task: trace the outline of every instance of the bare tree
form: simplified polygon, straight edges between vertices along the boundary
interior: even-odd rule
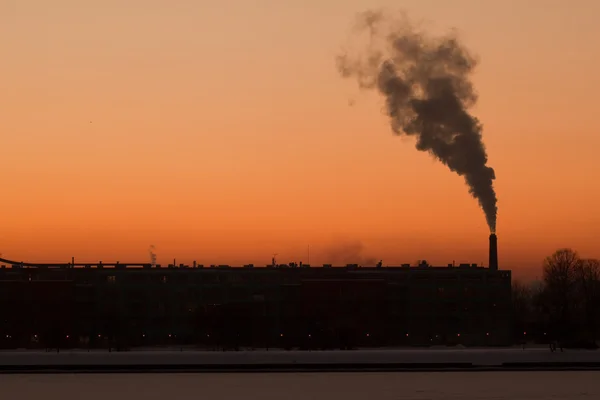
[[[514,281],[512,285],[512,297],[514,329],[515,338],[521,339],[524,332],[528,330],[531,322],[533,309],[532,308],[533,304],[532,299],[532,291],[530,286],[526,285],[519,281]]]
[[[545,302],[550,318],[550,322],[551,333],[561,339],[565,339],[568,332],[572,326],[573,320],[573,316],[572,312],[576,302],[574,301],[575,285],[577,273],[577,269],[580,268],[581,260],[578,254],[571,249],[566,248],[558,250],[553,254],[545,259],[543,267],[543,273],[545,285]]]
[[[575,277],[577,268],[581,261],[579,255],[571,249],[566,248],[558,250],[544,260],[543,271],[544,280],[547,285],[552,287],[565,288],[573,284]]]
[[[527,284],[515,281],[512,288],[513,319],[516,338],[522,339],[523,332],[531,332],[539,338],[546,340],[558,340],[566,345],[581,347],[596,346],[595,341],[600,331],[600,261],[596,259],[582,259],[575,251],[566,248],[558,250],[544,260],[543,265],[543,282]]]
[[[596,259],[582,259],[574,272],[576,272],[576,279],[586,282],[596,282],[600,281],[600,260]]]
[[[600,318],[600,261],[596,259],[585,259],[580,261],[575,269],[575,278],[577,302],[586,332],[587,340],[595,341],[596,337],[598,323]]]

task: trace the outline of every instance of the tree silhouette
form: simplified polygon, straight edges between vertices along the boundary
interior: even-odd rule
[[[551,333],[556,339],[565,340],[570,326],[573,322],[574,298],[574,293],[577,270],[580,266],[581,260],[576,252],[571,249],[566,248],[558,250],[553,254],[545,259],[543,267],[543,274],[545,286],[544,295],[544,302],[550,319],[549,324]]]
[[[578,311],[585,330],[585,336],[587,340],[596,338],[598,324],[600,319],[600,261],[596,259],[584,259],[579,262],[575,269],[575,288],[577,296]]]
[[[513,322],[514,336],[516,338],[522,338],[522,333],[527,331],[533,319],[533,307],[534,303],[533,298],[533,290],[531,286],[515,280],[512,285]]]

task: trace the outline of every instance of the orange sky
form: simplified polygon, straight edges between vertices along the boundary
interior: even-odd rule
[[[360,93],[352,82],[339,78],[334,61],[357,11],[384,6],[404,7],[413,18],[429,20],[433,30],[457,27],[465,43],[481,60],[473,80],[481,99],[473,111],[483,124],[490,164],[497,174],[499,255],[501,267],[522,271],[539,266],[543,257],[562,246],[573,247],[585,256],[600,257],[597,246],[600,235],[600,168],[594,156],[600,145],[598,109],[600,47],[594,44],[600,33],[600,2],[549,0],[508,1],[444,0],[381,1],[351,0],[225,0],[221,1],[113,0],[0,0],[0,145],[1,149],[0,251],[6,258],[37,261],[99,260],[148,261],[148,245],[155,244],[159,261],[243,264],[267,264],[274,252],[280,261],[305,261],[309,243],[312,263],[325,262],[333,247],[363,247],[362,255],[395,264],[424,259],[438,265],[453,261],[487,263],[488,228],[476,201],[470,197],[463,180],[426,154],[415,151],[413,140],[392,136],[377,93]]]

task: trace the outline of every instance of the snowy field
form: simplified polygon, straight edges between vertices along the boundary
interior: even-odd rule
[[[47,399],[74,400],[163,400],[167,399],[186,400],[228,400],[232,399],[255,400],[328,400],[336,399],[351,400],[569,400],[600,400],[599,373],[594,371],[463,372],[417,372],[405,373],[389,372],[367,373],[360,372],[298,373],[220,373],[202,374],[194,373],[160,374],[147,373],[71,374],[0,374],[1,399],[10,400]]]

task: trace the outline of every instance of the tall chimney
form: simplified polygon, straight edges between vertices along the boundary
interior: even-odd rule
[[[498,270],[498,264],[497,243],[497,238],[496,234],[492,233],[489,237],[489,268],[492,270]]]

